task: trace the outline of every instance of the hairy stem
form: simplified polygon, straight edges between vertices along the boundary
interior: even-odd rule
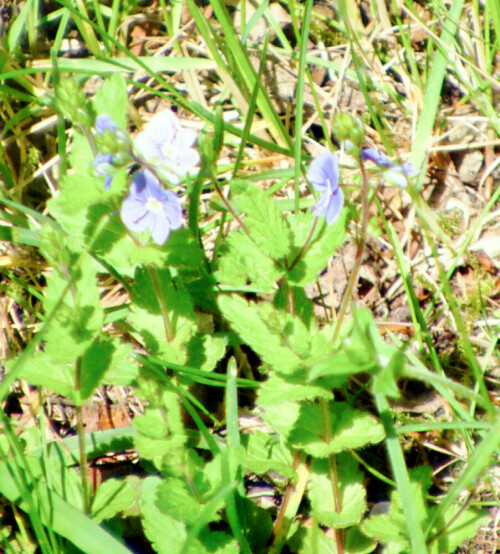
[[[362,158],[359,161],[363,180],[362,187],[362,210],[361,225],[358,238],[354,264],[343,298],[340,310],[339,310],[333,336],[333,342],[337,339],[341,327],[348,307],[351,301],[353,293],[359,280],[359,272],[361,265],[366,241],[367,229],[369,218],[368,185],[368,179]]]

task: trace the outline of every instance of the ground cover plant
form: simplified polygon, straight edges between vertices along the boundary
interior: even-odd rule
[[[497,552],[499,542],[499,284],[500,10],[496,1],[365,2],[175,1],[111,1],[29,0],[0,6],[0,220],[1,324],[0,544],[3,552],[416,553]]]

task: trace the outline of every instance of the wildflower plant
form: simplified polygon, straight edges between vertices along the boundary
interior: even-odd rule
[[[304,181],[311,189],[295,210],[241,174],[225,177],[217,170],[224,122],[214,125],[219,132],[200,139],[195,131],[184,127],[171,109],[159,112],[133,137],[125,118],[128,91],[121,76],[107,78],[91,103],[79,97],[83,114],[75,128],[69,159],[70,169],[61,179],[40,232],[40,250],[53,269],[48,277],[43,302],[46,317],[29,359],[21,357],[10,366],[9,379],[21,378],[68,398],[75,405],[79,443],[70,450],[82,466],[78,472],[52,444],[33,445],[66,479],[49,479],[36,454],[27,454],[29,486],[44,498],[51,481],[51,507],[63,511],[69,506],[83,516],[98,538],[90,551],[125,552],[126,520],[139,514],[143,535],[157,552],[278,552],[286,546],[290,551],[372,552],[380,543],[393,552],[417,552],[426,539],[432,552],[450,552],[484,520],[480,510],[458,508],[453,497],[443,509],[429,502],[427,494],[433,479],[424,466],[406,469],[388,401],[399,396],[398,380],[403,377],[424,380],[422,369],[401,343],[384,340],[370,310],[353,306],[368,229],[368,220],[377,200],[366,165],[373,162],[386,181],[404,187],[416,173],[411,166],[394,164],[383,152],[366,148],[361,120],[344,113],[337,118],[333,129],[358,166],[359,186],[346,187],[338,154],[329,150],[304,164]],[[86,446],[81,408],[101,385],[130,386],[145,408],[126,433],[97,432],[90,447]],[[324,315],[318,316],[308,290],[350,234],[356,246],[355,262],[340,306],[322,305]],[[87,461],[114,450],[133,451],[142,465],[141,476],[108,479],[94,491],[87,479]],[[395,482],[375,467],[386,442],[397,488],[387,496],[386,511],[369,511],[366,482],[369,473],[392,487]],[[252,480],[262,486],[272,481],[279,507],[257,505],[246,492]],[[252,432],[239,425],[238,398],[250,406],[256,426]],[[69,525],[60,525],[55,531],[85,551],[85,541]],[[102,300],[109,279],[120,292],[120,302],[110,306]],[[343,197],[359,205],[360,217],[352,222]],[[212,195],[203,205],[212,222],[199,225],[203,192]],[[75,83],[69,82],[59,95],[68,103]],[[300,524],[299,507],[313,522],[313,529]],[[447,524],[455,526],[444,541],[439,534]],[[447,399],[458,411],[462,407],[442,386]],[[324,527],[334,529],[333,541],[321,532]],[[79,111],[67,105],[61,115]],[[221,409],[207,408],[216,398]]]
[[[159,245],[164,244],[172,231],[180,228],[182,224],[182,208],[179,198],[171,191],[163,189],[160,183],[153,174],[146,170],[134,172],[131,182],[129,194],[122,203],[121,210],[121,218],[125,226],[133,232],[150,231],[153,239]]]
[[[147,163],[152,165],[170,184],[175,185],[179,184],[181,178],[200,162],[200,156],[193,146],[197,139],[197,134],[194,130],[183,128],[174,113],[168,109],[156,114],[147,125],[146,129],[135,138],[134,147],[140,158]]]
[[[326,152],[311,162],[307,176],[314,189],[320,192],[320,198],[312,208],[317,216],[325,215],[326,222],[329,226],[338,218],[344,202],[344,198],[343,193],[339,185],[339,180],[338,157],[334,154],[330,152]]]

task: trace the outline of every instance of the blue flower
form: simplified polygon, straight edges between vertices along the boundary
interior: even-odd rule
[[[104,135],[107,130],[114,134],[119,128],[117,124],[115,123],[109,115],[105,114],[100,114],[96,117],[95,124],[95,128],[98,135]]]
[[[409,178],[413,177],[419,173],[409,161],[399,165],[395,165],[384,152],[382,152],[376,149],[363,149],[361,152],[362,159],[371,161],[384,170],[383,175],[384,179],[391,184],[398,186],[402,188],[406,188]]]
[[[121,218],[125,226],[131,231],[140,232],[149,230],[154,241],[160,245],[164,244],[170,234],[171,230],[179,229],[182,225],[182,208],[179,198],[172,192],[163,189],[155,176],[147,170],[140,170],[133,175],[129,195],[124,199],[121,209]]]
[[[408,179],[413,177],[417,175],[420,171],[415,170],[411,162],[406,162],[400,165],[396,165],[384,172],[383,175],[384,179],[391,184],[398,186],[402,188],[406,188],[408,183]]]
[[[368,148],[361,151],[361,156],[363,160],[367,160],[371,161],[380,167],[385,168],[389,168],[395,166],[390,160],[388,156],[383,152],[379,150],[375,149]]]
[[[154,165],[162,177],[166,178],[170,184],[177,185],[183,175],[199,163],[200,157],[198,152],[192,146],[197,138],[197,134],[194,130],[182,128],[178,119],[172,111],[166,110],[156,114],[150,121],[145,130],[138,134],[134,142],[134,146],[141,157],[148,163]]]
[[[104,187],[106,191],[110,188],[113,177],[114,170],[113,159],[113,155],[101,152],[97,154],[95,159],[93,163],[94,169],[94,174],[99,177],[104,177]]]
[[[338,159],[336,155],[330,152],[325,152],[311,163],[307,176],[314,189],[318,190],[321,194],[320,198],[312,208],[316,216],[326,215],[326,223],[330,225],[335,222],[339,215],[344,203],[344,197],[342,191],[339,186],[339,180]]]

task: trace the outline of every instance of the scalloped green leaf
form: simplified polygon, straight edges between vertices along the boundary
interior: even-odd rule
[[[347,452],[343,452],[337,455],[336,463],[340,470],[338,474],[339,478],[339,487],[342,509],[340,513],[336,513],[329,465],[327,460],[313,460],[311,467],[311,473],[308,485],[308,489],[312,510],[312,515],[323,525],[334,528],[343,528],[352,526],[359,523],[367,509],[366,496],[366,490],[363,484],[364,477],[355,459]]]
[[[329,402],[329,408],[331,419],[331,436],[329,440],[325,440],[323,426],[317,422],[321,422],[322,414],[320,406],[315,403],[305,404],[301,406],[299,415],[288,438],[291,444],[311,455],[318,457],[323,457],[349,449],[355,449],[382,441],[385,436],[384,428],[372,414],[355,409],[343,402]]]
[[[346,232],[346,210],[342,210],[341,215],[334,224],[329,226],[319,221],[310,243],[305,252],[292,270],[287,273],[290,281],[298,285],[303,286],[315,280],[319,272],[325,268],[330,257],[334,254],[338,247],[344,243]],[[290,259],[294,259],[303,247],[314,222],[314,215],[309,212],[303,212],[293,218],[289,218],[294,247]]]
[[[229,285],[237,290],[241,288],[245,290],[251,287],[256,291],[271,293],[276,289],[276,283],[282,274],[275,262],[268,256],[241,230],[232,234],[226,241],[222,250],[222,254],[218,261],[218,269],[214,274],[221,284]]]
[[[275,259],[281,258],[289,254],[290,248],[290,233],[287,222],[283,218],[279,209],[275,201],[265,192],[252,183],[247,183],[245,191],[235,197],[235,202],[242,211],[246,213],[245,222],[252,238],[257,244],[262,252],[271,256]]]

